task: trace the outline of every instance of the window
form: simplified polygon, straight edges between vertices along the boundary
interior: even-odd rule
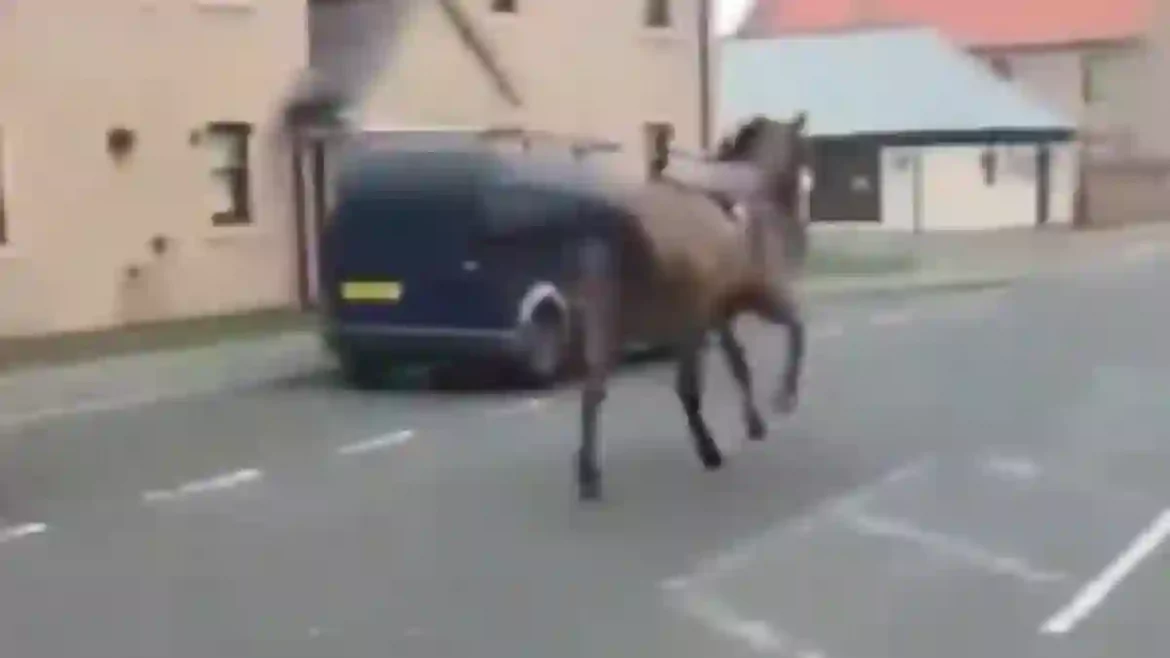
[[[672,124],[652,122],[644,125],[645,145],[645,156],[647,164],[647,177],[653,179],[662,174],[669,162],[670,143],[673,137],[674,130]]]
[[[496,13],[518,13],[518,0],[492,0],[491,5],[492,11]]]
[[[214,159],[211,173],[221,193],[219,204],[212,217],[213,225],[224,226],[249,224],[252,220],[250,200],[249,141],[252,127],[246,123],[230,122],[217,122],[209,125],[207,138]]]
[[[644,22],[647,27],[658,28],[669,27],[671,22],[670,7],[670,0],[646,0]]]
[[[0,248],[8,244],[8,238],[6,185],[6,178],[7,174],[5,165],[6,147],[3,130],[0,128]]]

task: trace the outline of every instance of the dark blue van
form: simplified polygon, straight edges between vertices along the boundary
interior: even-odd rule
[[[583,232],[614,226],[620,213],[600,191],[599,182],[583,164],[504,152],[476,142],[459,147],[373,149],[349,156],[338,175],[336,202],[322,237],[319,267],[324,338],[351,384],[370,385],[389,363],[475,361],[504,364],[534,385],[546,385],[556,380],[577,353],[576,329],[567,286],[575,261],[573,248]]]

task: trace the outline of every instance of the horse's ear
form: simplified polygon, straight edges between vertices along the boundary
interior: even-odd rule
[[[800,132],[804,130],[807,124],[807,112],[801,109],[795,116],[792,124],[796,131]]]

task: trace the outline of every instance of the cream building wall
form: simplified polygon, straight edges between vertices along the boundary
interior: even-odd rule
[[[42,0],[6,4],[0,26],[0,132],[7,241],[0,248],[0,336],[100,328],[127,322],[216,313],[289,303],[293,292],[288,153],[281,134],[280,113],[284,92],[307,60],[306,9],[304,2],[243,0]],[[217,140],[204,129],[214,121],[245,122],[253,127],[249,141],[251,220],[247,225],[214,226],[211,217],[226,201],[224,189],[212,175]],[[117,125],[133,130],[136,146],[119,162],[107,152],[107,131]],[[166,243],[162,254],[151,249],[155,237]]]

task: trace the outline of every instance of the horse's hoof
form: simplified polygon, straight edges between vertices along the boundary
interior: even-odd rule
[[[589,480],[579,482],[578,487],[578,497],[580,501],[587,502],[592,502],[600,500],[601,496],[601,488],[599,480]]]
[[[762,440],[766,437],[767,429],[765,424],[758,414],[754,413],[747,418],[747,432],[749,440],[758,441]]]
[[[776,412],[782,414],[791,414],[797,409],[798,403],[798,394],[795,392],[780,392],[773,400],[773,407]]]
[[[720,469],[724,463],[724,458],[718,449],[704,450],[699,450],[699,459],[706,470],[711,471]]]

